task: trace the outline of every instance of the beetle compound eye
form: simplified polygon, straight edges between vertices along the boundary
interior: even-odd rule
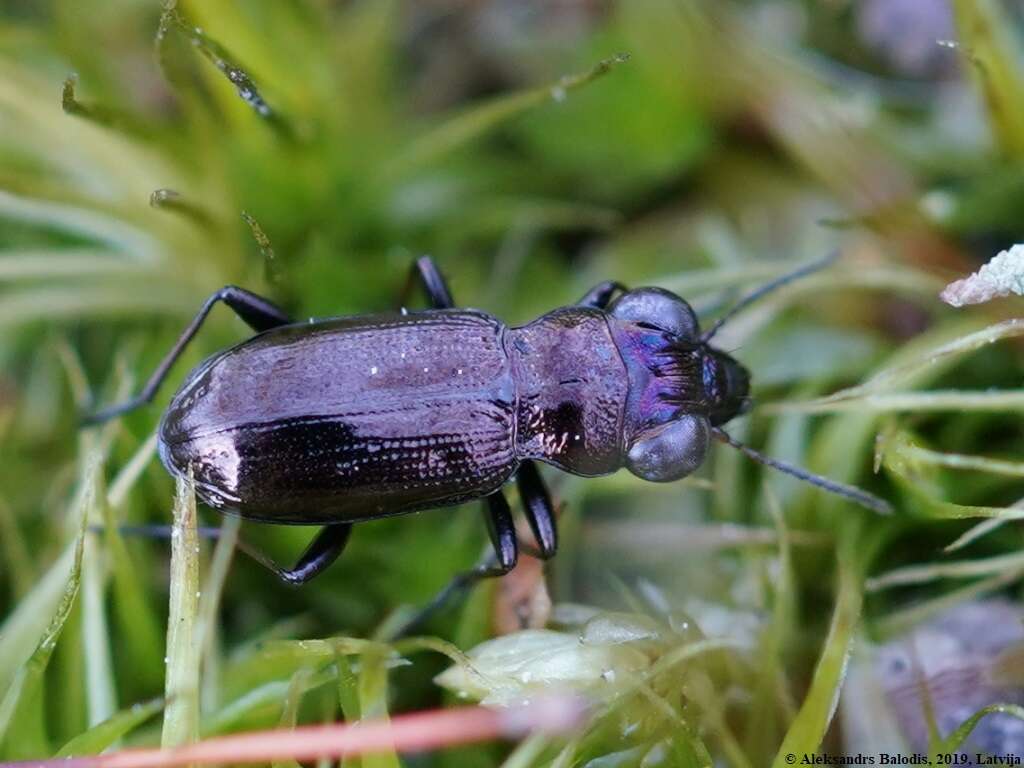
[[[676,420],[642,433],[629,450],[627,460],[628,469],[642,479],[655,482],[670,482],[689,475],[703,463],[709,445],[709,424],[705,417],[693,415],[686,415]]]
[[[699,333],[698,319],[689,304],[671,292],[655,287],[650,287],[629,291],[614,301],[608,311],[615,317],[623,321],[656,328],[667,332],[683,340],[695,341]]]

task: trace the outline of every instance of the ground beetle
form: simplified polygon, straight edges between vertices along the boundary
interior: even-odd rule
[[[579,476],[601,476],[625,467],[643,479],[664,483],[684,477],[702,465],[712,435],[764,463],[882,512],[889,504],[857,488],[837,483],[762,455],[730,438],[721,428],[749,405],[749,373],[736,360],[708,343],[724,321],[767,292],[828,262],[796,270],[750,294],[702,335],[691,305],[660,287],[628,290],[614,281],[598,284],[573,306],[559,308],[522,327],[511,328],[485,312],[455,309],[448,287],[431,258],[417,259],[409,276],[421,279],[434,309],[296,323],[272,302],[231,285],[210,296],[136,398],[87,418],[92,424],[148,403],[215,303],[224,302],[258,334],[206,360],[190,374],[161,419],[158,453],[174,475],[193,474],[197,496],[213,508],[267,523],[324,525],[293,569],[275,571],[289,583],[305,583],[334,561],[345,546],[353,523],[482,498],[496,556],[459,578],[461,584],[508,572],[516,564],[518,548],[512,516],[501,487],[514,477],[541,558],[553,556],[558,546],[553,505],[535,464],[538,460]]]

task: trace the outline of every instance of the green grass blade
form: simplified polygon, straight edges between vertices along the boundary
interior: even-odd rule
[[[921,584],[939,579],[954,578],[971,578],[1019,571],[1024,568],[1024,554],[1020,553],[1009,554],[971,560],[934,563],[901,567],[872,578],[867,581],[866,587],[868,591],[875,592],[894,587]]]
[[[628,61],[628,54],[619,54],[599,62],[588,71],[566,76],[551,85],[522,91],[493,99],[483,104],[472,107],[450,119],[418,138],[384,170],[385,176],[399,175],[419,168],[463,146],[505,122],[545,103],[557,103],[564,100],[570,92],[586,85],[610,71],[615,65]]]
[[[196,629],[196,642],[200,650],[203,675],[202,705],[204,709],[212,709],[219,705],[220,671],[221,661],[218,638],[220,609],[224,587],[238,540],[241,526],[241,517],[227,516],[223,520],[211,562],[209,574],[206,579],[200,600],[198,621]]]
[[[164,717],[161,745],[167,748],[195,742],[199,734],[199,684],[200,650],[196,642],[195,629],[199,604],[199,541],[196,529],[196,502],[191,478],[178,477],[173,515],[171,557],[171,580],[167,637],[165,697],[167,704]]]
[[[0,282],[57,280],[71,278],[117,277],[129,273],[147,273],[153,270],[151,266],[107,250],[88,248],[64,248],[60,249],[7,249],[0,251]]]
[[[796,412],[812,414],[855,412],[887,413],[896,412],[950,412],[971,411],[980,413],[1024,410],[1024,390],[986,391],[966,391],[950,389],[921,392],[897,392],[866,396],[854,399],[829,402],[813,401],[774,403],[764,408],[764,412]]]
[[[17,606],[0,628],[0,690],[7,690],[16,670],[25,663],[39,639],[46,629],[62,595],[67,591],[68,581],[75,570],[76,545],[72,542],[47,570],[34,589],[19,602]]]
[[[933,482],[927,471],[934,468],[936,453],[918,447],[910,434],[903,430],[888,430],[879,436],[876,449],[882,465],[893,480],[913,503],[907,506],[912,513],[924,517],[942,519],[958,519],[976,517],[1009,520],[1024,518],[1024,507],[994,507],[957,504],[938,497],[937,484]],[[1000,468],[1005,470],[1010,462],[1002,462]],[[981,467],[988,460],[981,459]],[[927,460],[922,463],[922,454]]]
[[[0,214],[22,222],[46,226],[71,234],[96,239],[142,262],[155,262],[162,250],[158,240],[150,233],[113,216],[96,211],[57,202],[25,197],[0,189]]]
[[[353,670],[348,656],[338,651],[335,655],[336,682],[338,702],[345,721],[351,723],[358,722],[362,716],[359,695],[359,687],[358,678]],[[342,762],[343,768],[361,768],[362,763],[359,757],[352,757]]]
[[[10,505],[0,496],[0,553],[1,551],[0,564],[13,588],[14,594],[20,599],[26,599],[35,582],[36,568],[29,555],[27,544]],[[2,648],[7,627],[4,625],[0,627],[0,646]],[[0,691],[3,687],[2,674],[0,671]]]
[[[854,552],[859,538],[857,528],[851,525],[846,530],[846,539],[840,543],[838,555],[838,590],[832,620],[806,696],[794,720],[790,725],[772,765],[776,768],[788,767],[786,756],[791,754],[800,755],[817,753],[834,714],[845,673],[852,642],[860,617],[863,599],[861,570]]]
[[[1024,73],[1021,69],[1019,55],[1021,41],[1013,39],[1014,24],[995,0],[954,0],[953,6],[961,48],[974,67],[995,136],[1004,153],[1018,158],[1024,156],[1024,114],[1019,107],[1024,101]]]
[[[984,536],[1003,526],[1007,522],[1008,518],[990,518],[977,523],[958,537],[943,549],[946,554],[951,553],[963,548]],[[1022,502],[1018,501],[1014,506],[1019,507]]]
[[[161,711],[164,706],[163,699],[155,699],[150,701],[133,705],[114,714],[108,719],[71,739],[56,753],[55,757],[66,757],[96,755],[104,751]]]
[[[24,287],[5,293],[0,299],[0,328],[10,328],[41,320],[52,323],[98,317],[112,318],[136,315],[169,315],[183,317],[195,313],[196,295],[177,280],[153,272],[136,280],[111,281],[92,284],[87,282],[76,284],[49,283],[41,287]],[[153,290],[154,283],[160,284],[160,290]]]
[[[875,639],[883,642],[905,634],[924,622],[962,604],[979,599],[1004,588],[1021,578],[1024,573],[1024,563],[1017,568],[1005,571],[942,594],[897,610],[874,622],[872,629]],[[873,583],[869,581],[867,591],[872,591]]]
[[[908,462],[923,464],[960,470],[966,470],[986,472],[992,474],[1019,477],[1024,476],[1024,462],[1010,461],[981,456],[960,454],[937,451],[920,446],[908,441],[900,449],[903,456]]]
[[[122,648],[133,672],[131,679],[126,681],[129,690],[142,693],[159,689],[162,681],[162,658],[164,654],[164,641],[160,634],[160,623],[152,599],[147,593],[146,584],[138,578],[139,567],[132,557],[118,527],[120,520],[115,514],[115,507],[120,505],[137,469],[141,472],[141,467],[134,459],[140,456],[150,456],[148,440],[111,483],[104,521],[104,541],[111,571],[113,594],[113,620],[122,639]]]
[[[94,726],[109,719],[118,709],[110,642],[111,635],[107,619],[106,595],[108,562],[100,537],[87,535],[85,543],[84,560],[82,571],[82,583],[83,657],[86,674],[86,686],[89,726]],[[103,501],[99,492],[90,497],[90,507],[86,512],[88,524],[99,525],[109,520],[109,516],[102,511]]]
[[[162,47],[168,32],[173,29],[183,35],[224,77],[235,89],[238,97],[251,108],[255,114],[269,125],[284,138],[292,138],[294,134],[290,126],[280,113],[269,105],[245,67],[218,41],[207,34],[199,27],[191,24],[180,16],[176,2],[172,1],[165,4],[160,20],[156,40],[159,58],[162,64],[164,59]]]
[[[371,651],[361,655],[361,667],[359,679],[360,708],[364,718],[385,720],[389,719],[388,708],[388,671],[386,654]],[[364,768],[401,768],[401,764],[395,751],[390,751],[364,756],[362,762]]]
[[[933,342],[930,338],[918,341],[892,365],[876,374],[863,383],[813,400],[771,404],[764,407],[765,411],[794,411],[818,413],[854,410],[866,407],[876,410],[888,410],[963,407],[975,402],[978,408],[993,407],[1012,407],[1020,398],[1020,392],[994,393],[963,393],[959,391],[893,394],[892,390],[898,386],[934,377],[944,372],[963,357],[996,342],[1024,335],[1024,320],[1016,318],[979,329],[975,320],[964,321],[941,331],[942,336],[953,335],[953,340]]]
[[[262,722],[273,722],[270,716],[280,714],[282,701],[287,697],[290,685],[289,681],[279,680],[248,689],[242,696],[228,703],[220,709],[208,716],[204,716],[201,728],[203,738],[239,728],[247,720],[257,718]],[[334,671],[324,670],[311,676],[306,680],[303,692],[328,684],[334,679]]]
[[[282,728],[289,728],[294,729],[298,722],[299,711],[313,673],[308,667],[296,671],[289,683],[278,725]],[[289,761],[276,761],[272,764],[272,768],[299,768],[299,764],[295,760]]]
[[[72,551],[70,573],[66,579],[54,613],[52,613],[47,626],[30,657],[17,670],[0,704],[0,754],[13,759],[39,756],[35,751],[43,745],[32,743],[29,734],[38,734],[43,722],[41,714],[43,678],[57,642],[74,606],[80,588],[85,537],[86,511],[96,490],[95,486],[89,484],[80,496],[79,531]]]
[[[931,752],[932,764],[940,764],[939,756],[946,756],[960,749],[964,742],[983,717],[989,714],[1001,713],[1010,715],[1024,721],[1024,707],[1011,704],[994,704],[984,707],[976,712],[959,726],[936,746]]]

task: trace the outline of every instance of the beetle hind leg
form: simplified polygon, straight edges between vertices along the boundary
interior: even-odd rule
[[[420,626],[456,595],[469,589],[482,580],[503,576],[514,568],[518,560],[518,546],[515,528],[510,507],[502,492],[498,491],[485,499],[484,510],[493,550],[476,567],[458,574],[427,603],[391,634],[392,638],[407,634]]]
[[[252,292],[233,286],[225,286],[208,298],[146,383],[140,393],[132,399],[85,416],[82,420],[83,426],[101,423],[145,405],[151,401],[172,367],[199,330],[215,304],[221,301],[234,311],[252,329],[259,332],[293,322],[286,313],[270,301]]]
[[[335,524],[322,527],[292,568],[282,568],[260,549],[240,538],[237,543],[238,550],[273,573],[284,582],[295,585],[304,584],[320,574],[338,558],[346,545],[352,528],[352,524]],[[170,525],[121,525],[116,528],[122,536],[134,536],[153,539],[170,539],[174,535]],[[222,533],[219,527],[199,527],[198,532],[199,538],[218,539]],[[102,534],[106,527],[102,525],[90,525],[89,533]]]
[[[352,524],[335,524],[322,527],[292,568],[283,569],[268,561],[264,562],[284,582],[294,585],[304,584],[320,574],[338,558],[346,546],[352,528]]]

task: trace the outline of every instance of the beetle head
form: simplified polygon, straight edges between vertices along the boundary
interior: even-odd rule
[[[610,325],[630,377],[630,393],[626,408],[626,462],[629,469],[642,478],[655,481],[676,480],[694,471],[704,461],[711,427],[725,423],[746,410],[749,403],[749,372],[732,357],[706,343],[701,337],[697,317],[689,304],[674,294],[659,288],[641,288],[625,293],[609,306]]]

